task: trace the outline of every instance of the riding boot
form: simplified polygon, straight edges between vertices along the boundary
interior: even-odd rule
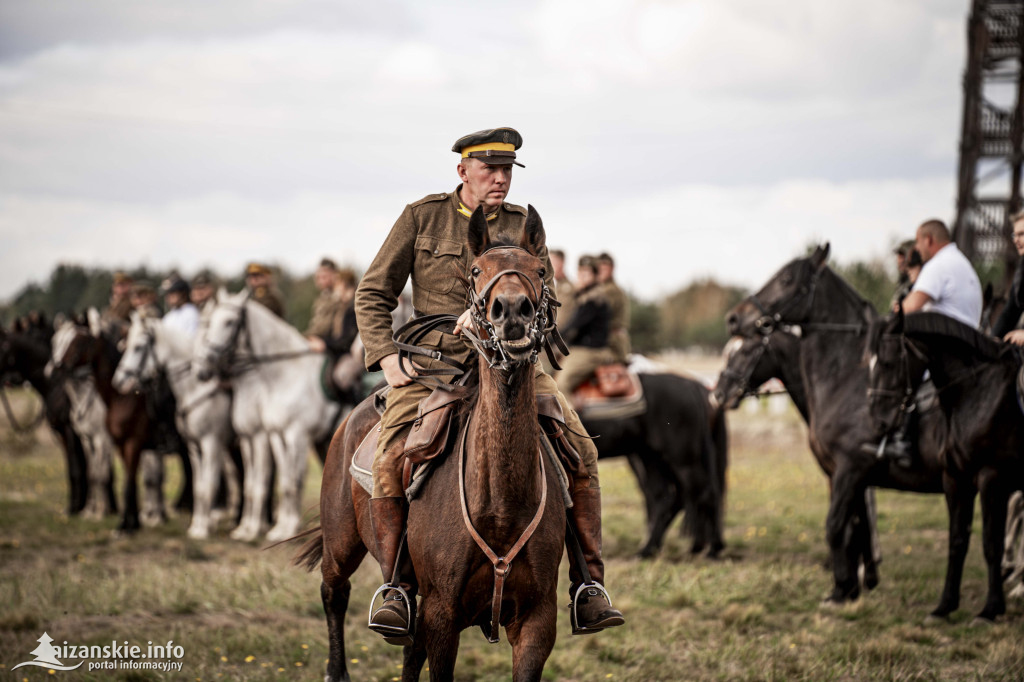
[[[915,452],[916,410],[912,409],[907,412],[902,420],[880,444],[866,444],[861,448],[877,455],[880,459],[884,457],[904,469],[910,468],[913,464]]]
[[[570,618],[573,635],[597,632],[608,627],[621,625],[625,622],[622,613],[613,607],[604,586],[604,565],[601,556],[601,501],[599,488],[591,488],[585,483],[573,489],[573,507],[569,515],[582,552],[582,557],[589,575],[589,581],[574,561],[570,561]]]
[[[411,603],[415,598],[412,587],[407,584],[397,584],[395,580],[395,570],[403,535],[405,498],[399,497],[370,498],[370,519],[377,545],[382,574],[385,582],[377,591],[371,603],[371,609],[378,594],[383,593],[383,604],[370,615],[369,628],[382,635],[389,643],[402,645],[411,644]]]

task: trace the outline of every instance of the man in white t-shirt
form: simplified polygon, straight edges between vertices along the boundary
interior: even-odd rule
[[[163,324],[168,328],[173,328],[191,337],[195,337],[199,330],[200,316],[198,309],[190,300],[190,289],[188,283],[183,279],[177,276],[173,276],[164,281],[162,286],[168,311],[163,318]]]
[[[983,302],[980,282],[972,265],[952,241],[949,230],[941,220],[931,219],[919,226],[916,233],[915,249],[925,262],[911,291],[902,302],[903,311],[908,314],[921,311],[941,313],[977,329],[980,324]],[[864,446],[894,460],[901,467],[912,466],[916,425],[916,410],[911,410],[881,446],[870,444]],[[927,382],[918,392],[920,396],[924,392],[931,384]],[[901,304],[895,303],[894,310]]]
[[[911,291],[903,301],[904,313],[923,311],[942,313],[977,329],[980,323],[983,304],[983,296],[979,279],[972,265],[952,241],[950,232],[942,221],[932,219],[923,223],[917,230],[915,247],[924,262],[921,272]]]

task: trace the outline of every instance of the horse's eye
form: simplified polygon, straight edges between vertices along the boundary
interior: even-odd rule
[[[544,278],[546,274],[546,269],[542,267],[538,271],[539,277]]]
[[[479,267],[473,267],[471,270],[471,275],[475,277],[480,275],[481,271]]]

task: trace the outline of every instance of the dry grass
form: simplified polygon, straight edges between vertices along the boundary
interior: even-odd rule
[[[639,492],[624,462],[604,462],[605,544],[610,589],[629,620],[626,627],[589,637],[570,638],[566,613],[559,616],[559,638],[544,677],[556,680],[1024,680],[1021,603],[1010,603],[1010,612],[997,626],[974,628],[969,622],[984,600],[984,570],[977,534],[967,563],[962,604],[952,623],[932,628],[922,624],[941,590],[945,556],[945,511],[940,497],[881,492],[879,498],[884,559],[881,586],[855,605],[824,611],[818,604],[830,587],[822,530],[827,496],[825,481],[807,453],[804,429],[792,414],[778,415],[734,413],[726,558],[716,563],[687,555],[687,544],[672,531],[662,558],[642,563],[631,556],[639,548],[642,524]],[[237,680],[322,679],[327,647],[317,577],[289,566],[289,551],[232,543],[224,533],[201,545],[185,539],[186,518],[126,540],[112,538],[113,519],[98,524],[64,517],[64,468],[51,436],[43,430],[25,446],[12,451],[0,421],[0,608],[0,673],[9,679]],[[41,669],[8,670],[29,657],[44,629],[57,641],[91,644],[172,640],[186,649],[182,674],[61,672],[52,677]],[[400,675],[401,654],[364,628],[366,603],[380,576],[368,563],[356,573],[348,627],[350,669],[355,680],[392,680]],[[508,644],[488,645],[477,629],[463,635],[457,680],[508,679],[511,668]],[[309,506],[317,499],[319,468],[313,465],[306,493]]]

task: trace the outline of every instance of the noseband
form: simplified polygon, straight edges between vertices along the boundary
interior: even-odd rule
[[[479,336],[471,330],[465,328],[463,332],[480,354],[487,360],[489,368],[497,368],[507,372],[514,368],[527,362],[535,365],[546,336],[556,329],[554,324],[549,322],[551,308],[560,305],[556,300],[551,298],[550,290],[545,281],[541,278],[541,290],[538,298],[537,288],[526,273],[515,269],[506,269],[495,274],[482,288],[478,289],[476,275],[471,271],[469,279],[470,310],[475,329],[481,332]],[[530,300],[534,307],[534,314],[526,330],[526,336],[530,341],[531,352],[527,359],[514,359],[508,352],[497,336],[493,325],[487,315],[487,301],[492,290],[501,279],[510,275],[515,275],[528,284],[533,295]],[[521,246],[496,246],[486,250],[481,256],[498,249],[514,249],[526,252]]]
[[[776,326],[786,322],[790,324],[796,324],[809,318],[813,307],[816,288],[821,271],[819,270],[810,277],[810,282],[802,285],[797,295],[792,298],[772,314],[754,293],[745,298],[763,315],[755,321],[754,326],[761,335],[770,335],[774,330]],[[803,298],[807,298],[806,310],[800,317],[800,321],[784,320],[784,315],[801,302]]]

